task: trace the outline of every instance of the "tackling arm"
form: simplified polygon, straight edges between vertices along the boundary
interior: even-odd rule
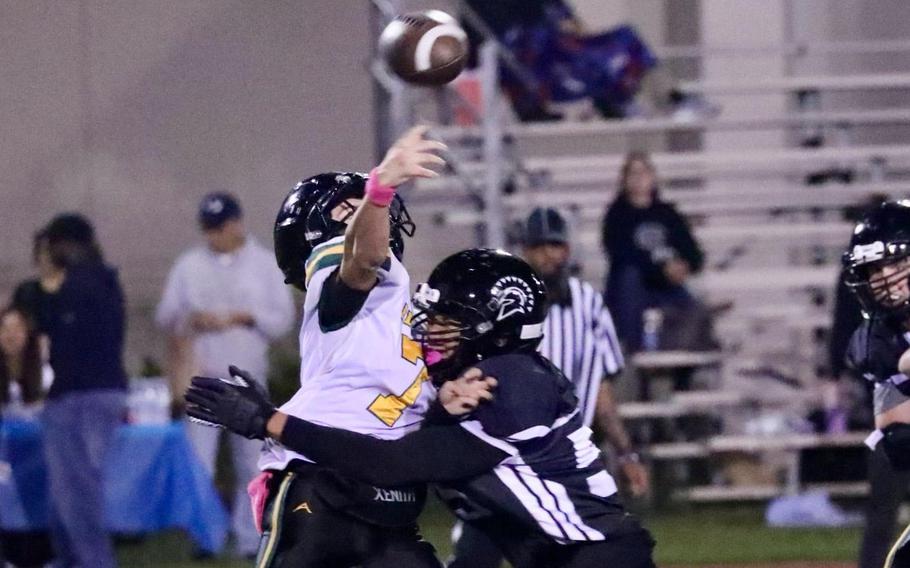
[[[269,434],[291,449],[303,453],[320,464],[335,469],[344,474],[378,486],[388,487],[423,482],[441,482],[471,477],[490,470],[507,457],[506,453],[482,441],[458,425],[429,427],[407,435],[397,440],[382,440],[369,436],[339,429],[321,426],[290,416],[279,414],[285,420],[269,420]],[[285,422],[279,431],[274,429],[276,422]]]

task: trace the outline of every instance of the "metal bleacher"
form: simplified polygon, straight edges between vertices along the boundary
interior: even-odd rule
[[[488,247],[508,244],[508,227],[538,205],[558,206],[572,219],[574,256],[582,262],[585,277],[599,284],[607,270],[600,248],[600,221],[612,197],[625,150],[637,147],[650,149],[666,198],[687,215],[708,259],[706,269],[691,285],[707,304],[732,304],[715,322],[722,345],[722,360],[710,390],[672,394],[664,400],[624,403],[620,412],[630,421],[671,421],[685,416],[706,415],[720,419],[724,431],[704,439],[653,444],[647,453],[654,462],[714,458],[732,453],[786,456],[785,481],[777,485],[683,487],[676,494],[684,499],[700,501],[765,499],[807,488],[823,488],[833,495],[856,496],[868,490],[864,483],[803,485],[798,478],[800,452],[808,448],[841,448],[861,445],[865,432],[819,435],[802,432],[780,435],[747,434],[730,427],[733,418],[781,409],[802,413],[817,400],[818,370],[830,317],[840,255],[854,225],[844,214],[877,194],[895,199],[910,196],[910,138],[889,136],[876,141],[876,129],[910,125],[910,108],[825,108],[826,93],[896,91],[910,93],[910,73],[787,76],[748,81],[692,80],[679,83],[684,92],[757,97],[771,92],[794,97],[793,112],[760,115],[719,113],[716,117],[681,120],[669,117],[522,124],[511,119],[495,82],[502,49],[489,36],[481,52],[484,67],[479,72],[484,105],[477,124],[438,126],[433,132],[451,146],[449,175],[420,183],[410,194],[409,208],[431,219],[443,230],[476,230]],[[710,132],[785,131],[781,145],[737,150],[673,149],[667,139],[678,133],[699,137]],[[908,52],[910,41],[877,41],[771,46],[763,50],[788,54]],[[798,134],[811,128],[835,131],[835,146],[801,147]],[[793,379],[793,385],[758,383],[743,370],[767,367]],[[713,53],[703,47],[658,48],[670,58],[698,58]],[[828,179],[809,185],[808,176],[826,168],[850,172],[849,179]],[[822,107],[800,110],[794,96],[809,91],[819,95]],[[414,107],[446,98],[410,93]],[[852,143],[851,131],[863,128],[863,142]],[[742,49],[726,48],[727,56],[736,57]]]

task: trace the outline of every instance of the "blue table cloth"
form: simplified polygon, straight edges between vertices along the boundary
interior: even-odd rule
[[[182,423],[173,423],[165,425],[130,425],[119,428],[108,459],[105,474],[105,490],[107,523],[112,532],[133,534],[151,532],[169,528],[181,528],[187,532],[201,550],[217,553],[224,547],[229,525],[229,519],[209,475],[196,457],[186,437]],[[48,527],[48,492],[40,423],[31,421],[4,421],[0,426],[0,528],[7,530],[40,530]]]

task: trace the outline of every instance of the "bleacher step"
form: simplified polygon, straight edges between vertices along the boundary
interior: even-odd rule
[[[694,502],[755,501],[764,501],[787,495],[788,491],[783,487],[775,485],[754,485],[750,486],[697,486],[678,490],[673,493],[677,498]],[[806,491],[825,491],[833,497],[844,497],[849,498],[866,496],[869,492],[869,482],[833,482],[831,483],[817,483],[805,484],[802,489]]]

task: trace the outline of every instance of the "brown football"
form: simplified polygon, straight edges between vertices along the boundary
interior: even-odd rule
[[[388,66],[395,74],[408,83],[425,86],[438,86],[450,82],[462,71],[468,59],[468,46],[466,33],[452,16],[438,9],[400,15],[387,25],[380,37],[379,48],[381,54]]]

